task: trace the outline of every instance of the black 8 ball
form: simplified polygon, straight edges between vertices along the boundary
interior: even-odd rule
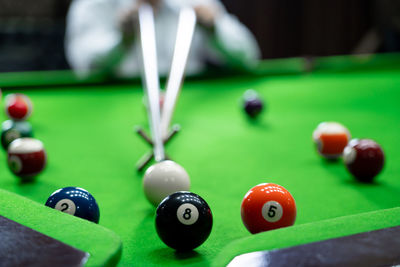
[[[213,220],[211,210],[206,201],[196,194],[184,191],[179,191],[167,196],[159,205],[156,212],[156,230],[161,240],[168,246],[179,251],[188,251],[194,249],[202,244],[207,239],[211,232]]]

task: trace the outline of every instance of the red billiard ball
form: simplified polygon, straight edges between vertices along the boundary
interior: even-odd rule
[[[294,224],[296,217],[296,206],[295,201],[291,194],[283,187],[279,185],[270,183],[263,183],[254,187],[247,192],[241,204],[241,214],[242,220],[246,228],[253,234],[264,231],[290,226]]]
[[[384,163],[384,153],[382,149],[379,144],[372,140],[368,139],[352,139],[349,143],[344,150],[343,156],[344,162],[346,166],[349,171],[354,177],[360,181],[365,182],[371,182],[381,171],[383,167]]]
[[[313,132],[313,140],[316,145],[318,151],[320,155],[328,159],[336,159],[342,156],[344,149],[350,140],[351,136],[349,130],[343,125],[337,122],[321,122]]]
[[[28,96],[27,96],[23,94],[11,94],[6,96],[5,101],[5,111],[8,117],[14,120],[25,120],[31,115],[32,111],[33,108],[32,103]]]
[[[36,139],[32,138],[18,138],[11,143],[8,148],[8,165],[11,171],[17,176],[24,178],[30,178],[35,176],[39,174],[44,168],[46,164],[46,153],[42,142]]]

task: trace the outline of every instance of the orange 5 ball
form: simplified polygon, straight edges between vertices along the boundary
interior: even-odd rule
[[[290,226],[294,224],[296,217],[296,206],[295,201],[291,194],[283,187],[279,185],[270,183],[264,183],[256,186],[249,190],[242,201],[241,210],[241,214],[242,220],[246,228],[253,234],[264,231]]]

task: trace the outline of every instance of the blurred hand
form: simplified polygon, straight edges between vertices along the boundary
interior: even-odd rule
[[[196,11],[197,19],[198,23],[206,28],[211,29],[213,29],[215,24],[216,19],[219,15],[221,11],[220,12],[220,8],[216,5],[205,5],[201,4],[203,5],[198,5],[194,7],[195,13]]]
[[[153,8],[155,13],[156,13],[162,0],[139,0],[132,4],[129,8],[122,10],[119,16],[119,24],[121,32],[122,32],[123,40],[122,39],[123,44],[128,46],[132,44],[136,34],[136,25],[138,25],[138,14],[139,6],[144,3],[149,3]]]
[[[161,0],[139,0],[139,2],[143,3],[147,2],[148,3],[152,6],[155,11],[158,9],[161,2]]]
[[[139,5],[137,4],[133,4],[132,6],[126,9],[122,10],[119,16],[119,24],[122,35],[122,43],[127,46],[128,46],[133,43],[134,38],[136,33],[136,28],[135,26],[138,20],[138,9]]]

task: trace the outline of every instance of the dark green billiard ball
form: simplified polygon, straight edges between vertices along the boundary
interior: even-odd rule
[[[23,137],[33,137],[33,132],[32,127],[30,123],[26,121],[19,121],[7,120],[2,123],[1,132],[1,142],[3,149],[7,150],[8,147],[10,143],[16,139]]]
[[[179,191],[167,196],[159,205],[156,212],[156,230],[161,240],[168,246],[178,251],[188,251],[194,249],[202,244],[209,236],[211,231],[213,222],[211,210],[206,201],[199,196],[193,193],[184,191]]]

